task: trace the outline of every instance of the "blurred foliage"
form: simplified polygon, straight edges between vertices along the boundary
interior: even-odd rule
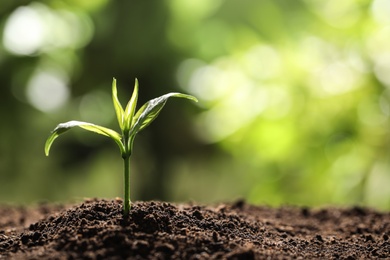
[[[0,144],[0,201],[28,202],[39,200],[65,200],[90,196],[108,197],[121,196],[121,163],[115,145],[98,136],[91,136],[81,131],[73,131],[53,148],[50,158],[44,158],[43,143],[50,130],[58,123],[72,119],[92,122],[116,128],[110,97],[110,84],[112,77],[117,77],[120,96],[130,97],[135,77],[140,81],[140,103],[175,89],[197,96],[200,100],[198,108],[186,102],[172,102],[150,128],[137,137],[132,164],[132,197],[137,200],[155,199],[180,201],[192,199],[203,203],[244,197],[253,203],[276,205],[288,203],[302,205],[347,204],[364,205],[390,210],[390,143],[389,134],[390,120],[390,2],[386,0],[330,1],[301,0],[293,1],[268,0],[256,1],[197,0],[137,1],[72,1],[8,1],[0,3],[0,75],[1,91],[0,114],[2,118]]]

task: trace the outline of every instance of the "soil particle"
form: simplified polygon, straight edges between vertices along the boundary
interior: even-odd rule
[[[292,207],[270,208],[249,205],[243,201],[213,206],[202,206],[190,204],[174,204],[158,202],[135,202],[128,217],[123,218],[121,201],[89,199],[80,204],[71,206],[52,206],[45,203],[34,208],[14,207],[0,207],[0,259],[265,259],[369,259],[390,258],[390,213],[383,213],[364,208],[330,208],[316,209]]]

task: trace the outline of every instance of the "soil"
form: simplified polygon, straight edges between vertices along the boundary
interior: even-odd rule
[[[137,202],[132,204],[131,212],[127,218],[122,218],[122,205],[120,200],[106,200],[90,199],[78,204],[67,206],[43,204],[31,208],[6,206],[0,207],[0,259],[293,259],[367,259],[390,258],[390,213],[380,212],[370,209],[357,207],[351,208],[329,208],[316,209],[293,207],[272,208],[263,206],[254,206],[241,201],[230,204],[222,204],[211,206],[201,206],[193,204],[175,204],[160,202]]]

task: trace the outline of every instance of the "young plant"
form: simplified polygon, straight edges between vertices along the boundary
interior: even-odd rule
[[[136,108],[138,96],[138,81],[136,78],[133,93],[124,110],[122,107],[117,96],[116,80],[114,77],[112,84],[112,97],[115,110],[121,133],[115,131],[105,127],[86,122],[76,121],[70,121],[60,124],[52,131],[45,144],[45,154],[48,156],[52,144],[57,137],[74,127],[79,127],[86,130],[109,137],[116,142],[119,147],[121,155],[124,161],[124,193],[123,212],[125,216],[128,215],[131,206],[130,195],[130,157],[132,153],[134,139],[137,133],[146,127],[157,117],[169,98],[172,97],[185,98],[197,102],[198,100],[193,96],[180,93],[169,93],[146,102],[136,113]]]

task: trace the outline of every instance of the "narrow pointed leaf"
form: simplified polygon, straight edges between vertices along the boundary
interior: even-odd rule
[[[199,101],[193,96],[180,93],[169,93],[164,95],[157,98],[151,100],[146,103],[140,108],[136,114],[133,119],[134,124],[131,129],[130,136],[133,136],[146,127],[155,119],[156,119],[159,114],[169,98],[172,97],[185,98],[197,102]]]
[[[136,107],[138,98],[138,90],[139,86],[138,81],[139,80],[135,79],[135,84],[132,96],[127,105],[124,114],[124,127],[125,131],[127,131],[131,128],[132,122],[133,117],[135,112]]]
[[[92,132],[100,134],[109,137],[115,141],[118,145],[121,151],[121,153],[124,152],[123,143],[122,145],[121,139],[121,135],[119,134],[115,131],[105,127],[100,126],[90,123],[78,121],[70,121],[68,122],[59,124],[51,133],[47,140],[45,144],[45,153],[48,157],[51,146],[56,138],[60,135],[66,132],[76,126]]]
[[[118,122],[121,129],[123,129],[124,121],[124,112],[123,108],[120,103],[117,94],[116,80],[117,79],[113,78],[112,87],[112,97],[115,110]]]

